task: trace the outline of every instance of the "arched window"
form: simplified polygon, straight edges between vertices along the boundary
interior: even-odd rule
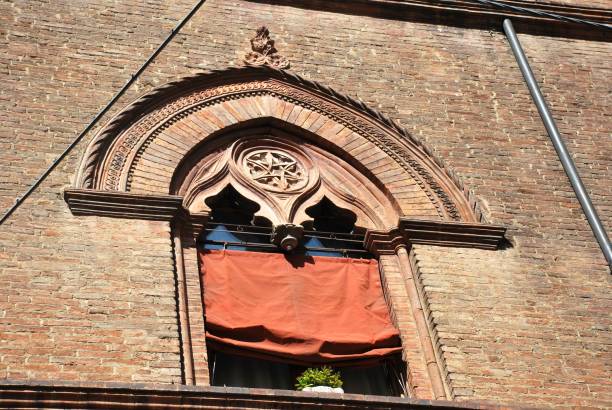
[[[437,332],[427,312],[427,292],[413,268],[414,260],[410,250],[413,244],[498,249],[506,228],[486,224],[474,196],[445,165],[403,128],[379,112],[346,95],[286,71],[246,67],[194,75],[157,88],[125,108],[95,136],[84,155],[73,188],[63,192],[72,214],[149,220],[155,232],[170,232],[176,279],[177,310],[183,378],[186,384],[209,385],[213,358],[207,351],[206,335],[211,329],[205,322],[204,305],[206,297],[199,262],[202,251],[251,252],[267,261],[283,258],[287,251],[305,258],[326,258],[340,264],[353,259],[356,266],[373,266],[377,259],[382,275],[375,271],[388,299],[392,319],[402,336],[402,354],[407,365],[407,386],[411,396],[425,399],[453,397],[443,355],[437,345]]]
[[[366,229],[381,224],[385,213],[377,214],[370,206],[379,203],[381,209],[393,209],[382,192],[349,164],[313,144],[276,129],[252,128],[219,136],[213,150],[200,149],[191,160],[204,165],[202,174],[185,179],[192,209],[208,212],[209,218],[198,240],[206,311],[207,343],[211,384],[241,387],[278,388],[292,389],[297,376],[308,367],[331,365],[341,371],[345,391],[351,393],[390,395],[408,394],[405,388],[405,365],[401,359],[401,344],[398,332],[392,324],[383,293],[377,261],[363,246]],[[349,209],[338,206],[330,197],[334,198]],[[352,194],[360,189],[359,197]]]

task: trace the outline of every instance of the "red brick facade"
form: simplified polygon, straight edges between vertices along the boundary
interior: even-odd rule
[[[23,380],[181,384],[185,382],[184,328],[181,336],[180,274],[177,270],[177,246],[181,247],[185,272],[198,271],[190,232],[175,233],[170,222],[71,215],[62,192],[77,185],[77,172],[89,144],[106,122],[138,96],[178,77],[240,65],[256,27],[268,25],[282,55],[291,62],[291,72],[361,100],[399,123],[434,154],[467,189],[487,223],[506,227],[509,244],[496,251],[415,244],[404,259],[382,254],[388,298],[402,337],[416,398],[436,399],[433,372],[441,377],[442,398],[551,407],[612,407],[610,376],[610,272],[538,116],[506,40],[493,23],[463,24],[457,15],[413,19],[410,5],[401,6],[393,19],[376,6],[363,6],[350,12],[312,1],[303,8],[281,1],[277,3],[209,0],[97,126],[0,228],[0,379]],[[72,1],[50,3],[17,2],[0,5],[3,81],[0,102],[4,116],[0,128],[0,206],[5,210],[70,142],[193,5],[191,1],[141,3],[128,1],[79,7]],[[565,38],[558,27],[536,35],[517,23],[522,44],[604,225],[611,230],[610,144],[610,43],[574,27]],[[379,168],[380,175],[405,215],[435,218],[435,210],[408,176]],[[207,362],[203,338],[192,337],[204,327],[199,306],[188,304],[194,364]],[[155,162],[155,149],[141,159],[132,179],[134,192],[163,193],[149,182],[146,161]],[[556,2],[582,7],[581,16],[607,2]],[[199,295],[199,284],[186,274],[185,294]],[[196,385],[207,385],[207,368],[195,366]],[[422,340],[430,340],[429,354]]]

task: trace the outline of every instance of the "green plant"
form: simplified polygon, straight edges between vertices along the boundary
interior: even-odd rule
[[[306,387],[321,386],[328,386],[334,388],[341,387],[342,383],[339,372],[334,372],[332,368],[328,366],[324,366],[319,368],[309,368],[302,373],[296,380],[298,382],[294,385],[298,390],[302,390]]]

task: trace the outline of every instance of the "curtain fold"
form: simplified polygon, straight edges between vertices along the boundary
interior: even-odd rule
[[[327,363],[337,365],[366,360],[375,361],[401,351],[400,335],[392,324],[382,292],[377,262],[370,260],[224,250],[204,250],[200,252],[201,272],[203,276],[207,342],[219,350],[266,359],[306,365]]]

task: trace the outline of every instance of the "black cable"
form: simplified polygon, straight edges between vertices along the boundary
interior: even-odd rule
[[[66,156],[98,122],[108,111],[114,104],[136,80],[174,37],[196,12],[206,0],[199,0],[196,4],[171,32],[135,73],[131,75],[130,79],[126,83],[113,97],[109,102],[71,143],[35,181],[21,197],[16,198],[15,202],[4,214],[0,220],[1,226],[8,218],[44,180]]]
[[[561,21],[582,24],[586,24],[594,27],[608,29],[612,29],[612,25],[608,24],[600,23],[578,18],[560,15],[559,14],[523,7],[511,5],[492,0],[471,0],[471,1],[499,8],[509,9],[515,11],[534,15],[542,17],[547,17]]]

